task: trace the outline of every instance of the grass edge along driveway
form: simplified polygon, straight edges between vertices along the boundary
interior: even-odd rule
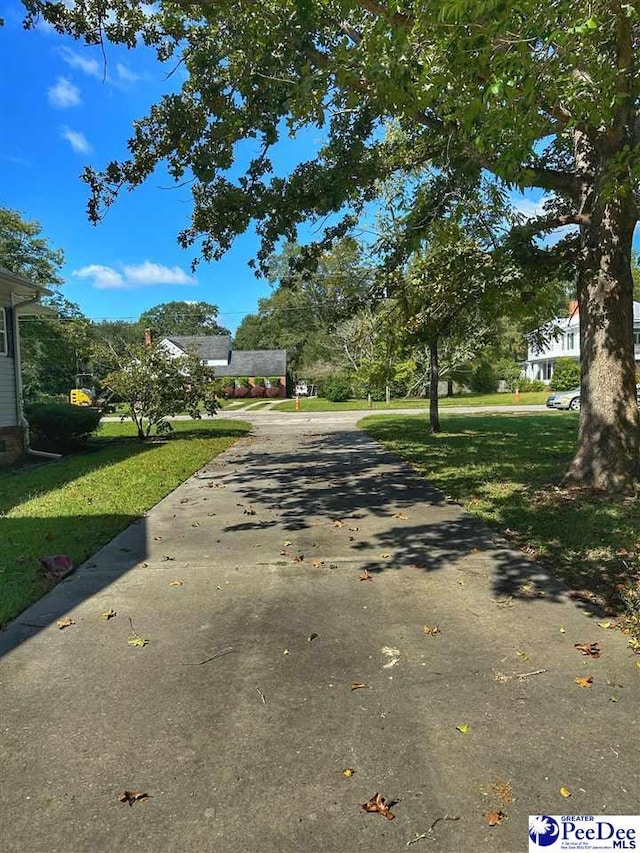
[[[563,488],[562,478],[572,456],[576,439],[578,416],[571,413],[544,412],[532,414],[525,413],[442,415],[443,433],[431,435],[424,416],[373,416],[358,423],[369,435],[409,463],[439,489],[548,568],[574,591],[575,597],[621,616],[621,624],[636,637],[640,632],[640,500],[627,497],[613,498],[590,491]]]
[[[527,392],[519,394],[517,398],[513,393],[461,394],[451,397],[439,397],[439,407],[445,409],[449,407],[474,406],[544,405],[551,392],[547,390],[542,392]],[[352,399],[345,402],[333,402],[323,398],[299,398],[300,411],[307,411],[311,412],[368,410],[368,401],[364,399]],[[414,408],[429,408],[429,399],[423,398],[402,398],[394,399],[388,404],[383,401],[372,401],[372,409],[376,410]],[[295,400],[290,399],[275,404],[272,411],[295,411]]]
[[[78,566],[200,468],[248,432],[250,425],[244,422],[217,420],[178,422],[173,424],[175,432],[169,440],[140,443],[133,437],[134,429],[131,423],[104,423],[87,451],[63,458],[58,462],[25,469],[0,471],[0,628],[47,592],[51,585],[40,572],[38,558],[45,555],[68,554]]]

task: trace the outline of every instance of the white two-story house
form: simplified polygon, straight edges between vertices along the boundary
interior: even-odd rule
[[[568,316],[563,318],[557,318],[549,325],[555,330],[549,342],[541,350],[530,344],[528,348],[527,360],[523,365],[524,375],[531,380],[541,380],[549,383],[553,375],[555,360],[561,357],[570,357],[579,362],[580,356],[580,320],[577,302],[573,300],[569,305]],[[634,301],[633,306],[633,324],[634,344],[636,367],[640,369],[640,302]]]

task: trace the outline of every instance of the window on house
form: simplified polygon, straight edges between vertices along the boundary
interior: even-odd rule
[[[567,334],[567,349],[569,350],[573,350],[574,348],[575,334],[572,332]]]
[[[639,345],[640,345],[640,329],[634,329],[634,334],[633,332],[634,340],[634,344]]]
[[[8,334],[6,316],[6,312],[4,308],[0,308],[0,355],[5,357],[8,353]]]
[[[548,361],[545,365],[545,379],[549,381],[552,377],[553,373],[553,363]]]

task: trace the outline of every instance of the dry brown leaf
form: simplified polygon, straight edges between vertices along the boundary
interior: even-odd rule
[[[302,563],[304,560],[304,555],[300,554],[293,558],[293,562],[298,563]]]
[[[134,791],[125,791],[119,798],[119,802],[132,806],[136,802],[143,802],[149,799],[151,796],[145,793]]]
[[[594,658],[598,658],[601,656],[601,652],[598,643],[575,643],[574,648],[578,649],[582,654]]]
[[[345,526],[345,524],[343,521],[339,520],[335,520],[333,523],[333,526],[337,528],[341,528]]]
[[[499,781],[492,784],[491,787],[493,794],[502,800],[506,804],[511,804],[513,801],[513,795],[511,785],[509,782],[503,781]]]
[[[354,690],[362,689],[367,687],[366,683],[360,682],[352,682],[351,685],[351,691],[356,691]]]
[[[399,519],[400,520],[407,520],[408,516],[403,513],[399,512],[393,514],[393,518]]]
[[[102,618],[107,621],[113,618],[117,615],[116,611],[112,609],[110,609],[102,613]]]
[[[506,815],[500,811],[495,812],[488,812],[483,814],[489,826],[501,826]]]
[[[251,516],[257,515],[255,510],[252,506],[248,506],[250,507],[243,510],[243,514]]]
[[[356,526],[352,526],[347,529],[351,532],[357,532],[359,531],[359,527]]]
[[[381,553],[380,556],[381,559],[389,559],[391,558],[391,554],[387,553]]]
[[[423,625],[422,630],[425,634],[432,636],[441,633],[439,626],[435,626]]]
[[[319,634],[315,632],[314,632],[309,635],[308,634],[307,641],[310,642],[319,637]]]
[[[581,688],[587,688],[592,686],[593,680],[593,676],[589,676],[585,677],[575,677],[574,682]]]
[[[170,581],[169,586],[172,587],[179,587],[184,585],[184,581],[179,579],[175,579],[175,580]]]
[[[75,624],[74,619],[73,621],[70,617],[66,617],[57,621],[57,627],[61,630]]]
[[[390,807],[395,804],[395,801],[387,800],[378,793],[376,794],[360,807],[367,812],[379,813],[385,817],[390,821],[394,819],[395,815],[390,811]]]
[[[355,769],[351,768],[346,768],[342,771],[342,775],[346,778],[350,778],[356,773]]]
[[[373,579],[372,575],[368,570],[364,570],[359,576],[359,581],[368,581]]]
[[[319,559],[314,559],[311,561],[311,565],[314,569],[315,568],[321,567],[323,565],[323,561],[317,560]]]

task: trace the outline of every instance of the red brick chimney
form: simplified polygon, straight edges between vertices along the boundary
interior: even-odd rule
[[[151,331],[148,327],[144,331],[144,338],[145,346],[150,347],[151,347],[152,343],[152,338]]]

